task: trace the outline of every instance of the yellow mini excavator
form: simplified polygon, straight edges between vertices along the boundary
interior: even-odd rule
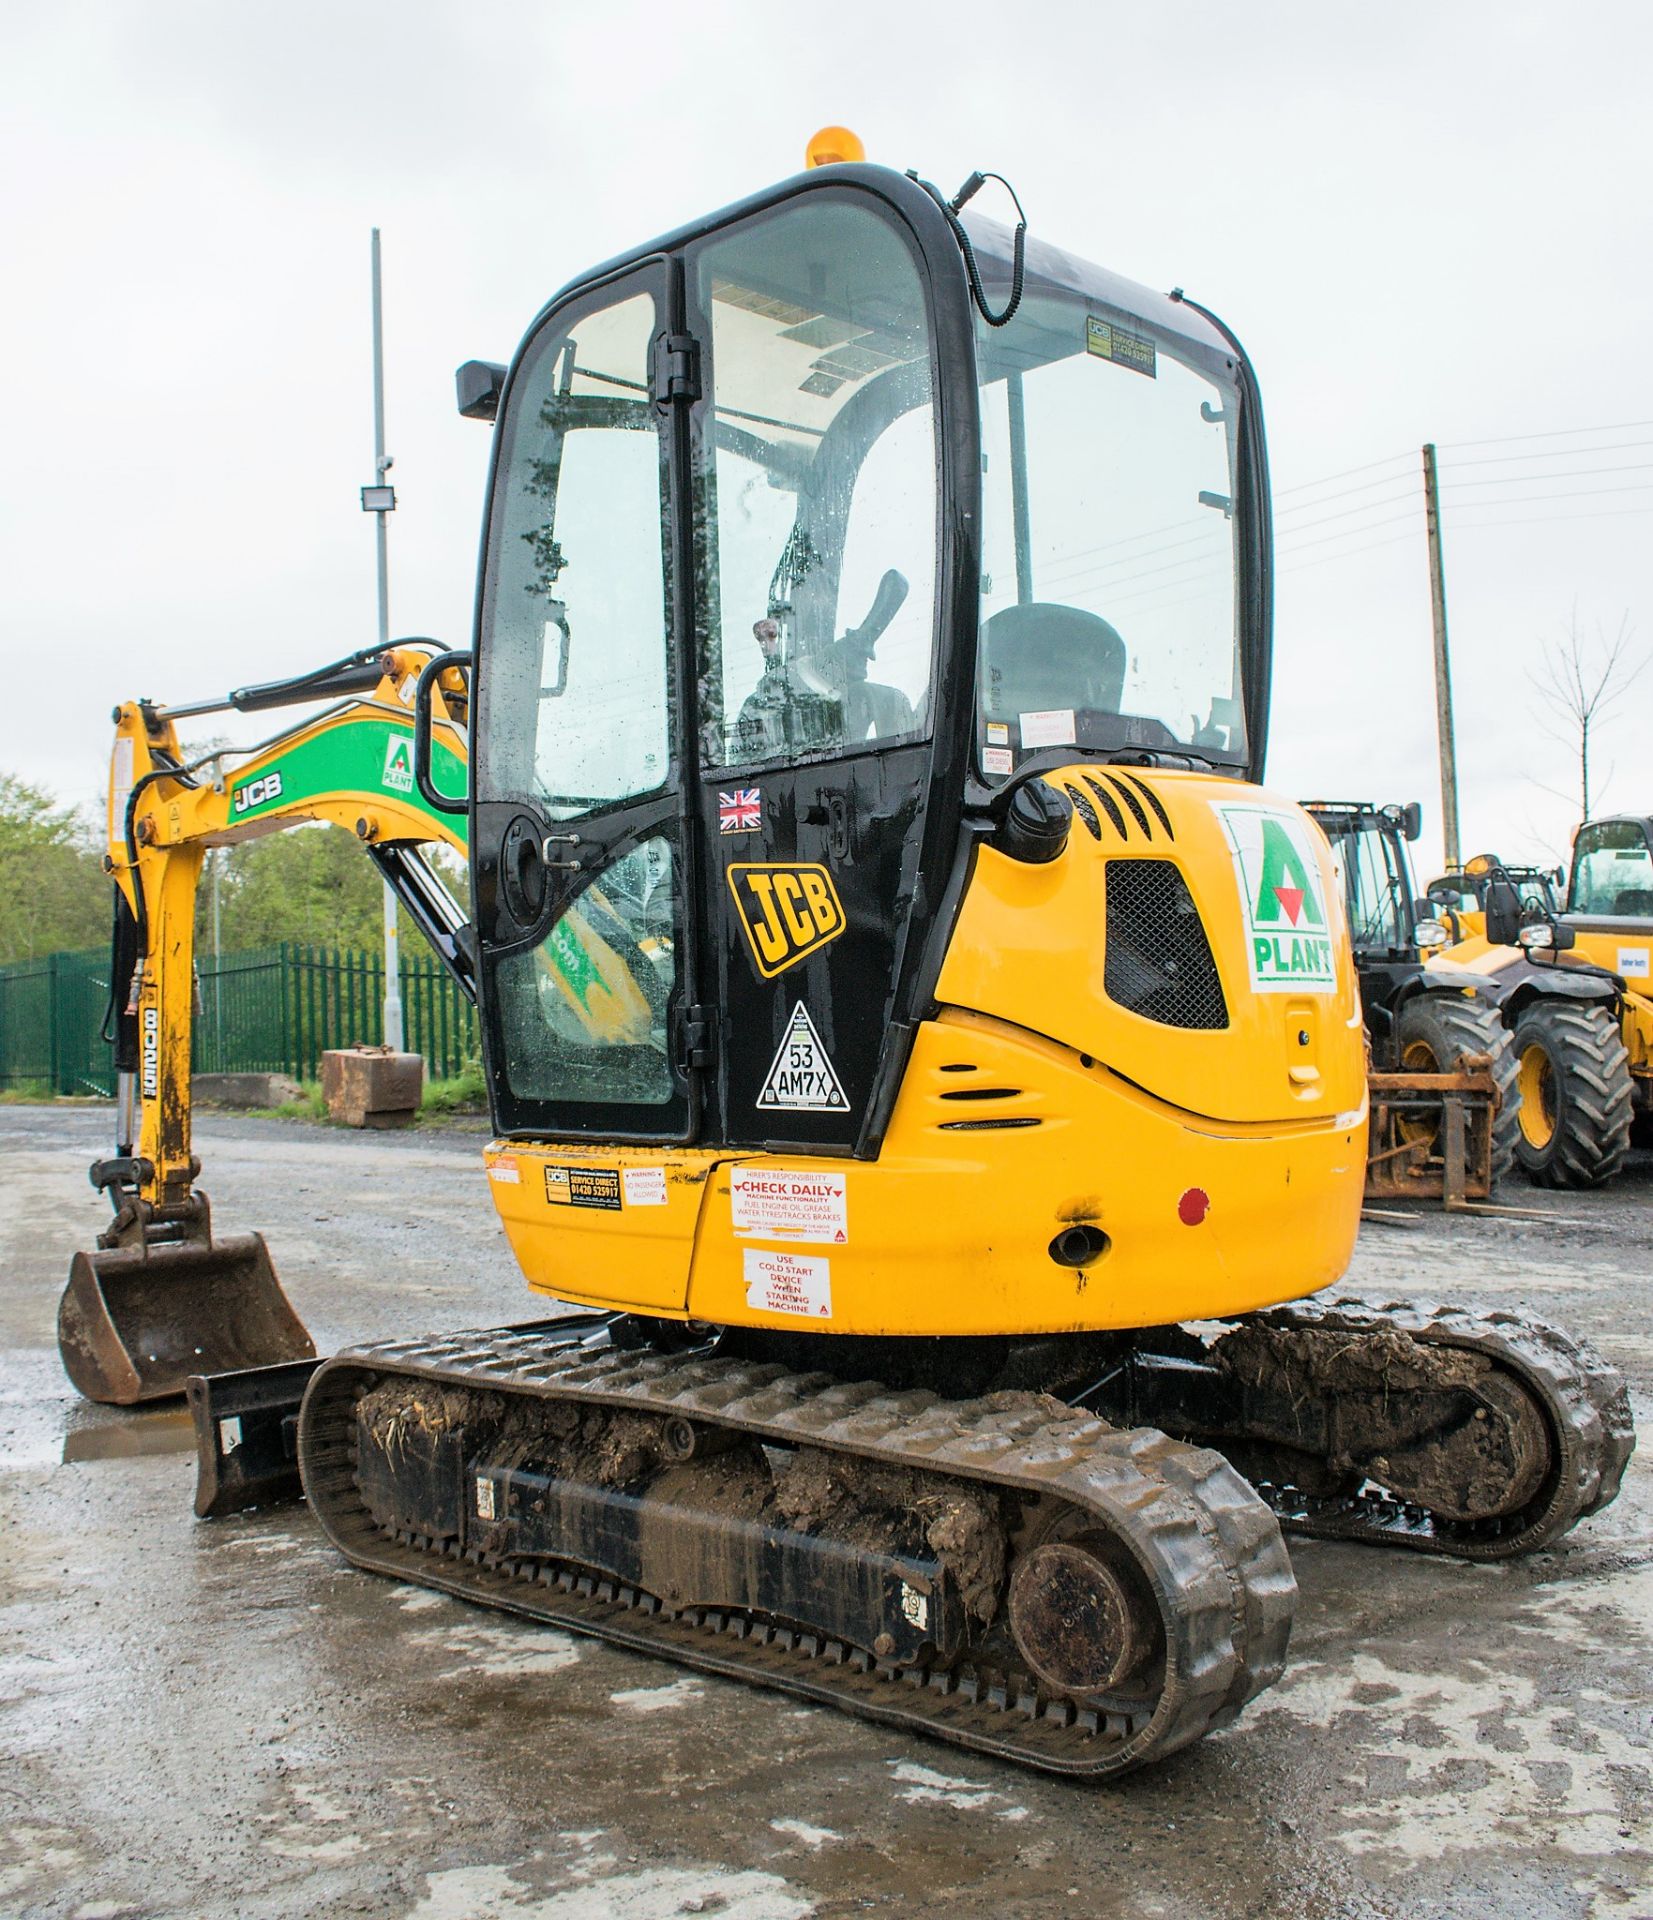
[[[811,170],[579,277],[537,318],[511,365],[460,369],[460,410],[494,425],[474,650],[426,658],[412,691],[414,792],[389,808],[371,758],[353,795],[375,854],[464,818],[473,916],[448,936],[475,983],[496,1138],[484,1154],[491,1193],[531,1288],[582,1310],[533,1326],[399,1339],[311,1361],[295,1437],[304,1491],[327,1535],[360,1567],[1064,1774],[1115,1776],[1222,1726],[1281,1671],[1296,1591],[1281,1529],[1490,1561],[1545,1543],[1614,1496],[1632,1443],[1623,1384],[1583,1346],[1524,1316],[1322,1296],[1349,1260],[1366,1172],[1362,1027],[1347,927],[1325,842],[1296,805],[1260,789],[1270,687],[1270,514],[1261,412],[1252,367],[1229,329],[1181,292],[1163,297],[980,215],[914,177],[849,160]],[[133,918],[143,1148],[119,1160],[131,1257],[194,1193],[179,1129],[188,1065],[166,1022],[187,1023],[186,848],[165,935],[156,910],[205,807],[158,708],[122,709],[133,758],[111,860]],[[233,1457],[249,1429],[225,1418],[217,1442]]]

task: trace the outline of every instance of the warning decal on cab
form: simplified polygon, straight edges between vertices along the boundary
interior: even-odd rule
[[[824,1257],[799,1255],[788,1252],[748,1248],[743,1252],[747,1307],[759,1310],[817,1319],[831,1317],[830,1262]]]
[[[731,1171],[731,1208],[734,1230],[741,1234],[822,1244],[847,1243],[847,1176],[835,1171],[806,1171],[736,1165]]]

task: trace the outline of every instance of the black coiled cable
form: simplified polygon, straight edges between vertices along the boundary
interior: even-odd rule
[[[963,255],[972,296],[986,324],[994,328],[1004,327],[1014,317],[1022,298],[1025,268],[1026,217],[1014,188],[1001,174],[989,171],[974,171],[950,202],[931,183],[923,180],[911,169],[908,176],[930,193],[948,221]],[[958,212],[988,180],[996,180],[1003,186],[1015,205],[1018,218],[1013,237],[1011,289],[1006,304],[1000,312],[994,313],[987,303],[980,270],[971,241]]]

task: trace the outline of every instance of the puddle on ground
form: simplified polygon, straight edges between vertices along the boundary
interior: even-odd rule
[[[75,1425],[64,1434],[61,1460],[66,1464],[194,1452],[196,1443],[192,1416],[186,1407],[160,1411],[124,1414],[110,1421]]]

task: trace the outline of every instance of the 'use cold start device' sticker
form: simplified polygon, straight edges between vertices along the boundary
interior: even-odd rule
[[[744,1274],[748,1308],[815,1319],[831,1316],[830,1261],[824,1257],[800,1255],[788,1252],[749,1248],[744,1251]]]
[[[793,1170],[764,1166],[736,1166],[731,1171],[731,1207],[735,1232],[764,1238],[841,1245],[847,1242],[847,1177],[842,1172]]]

